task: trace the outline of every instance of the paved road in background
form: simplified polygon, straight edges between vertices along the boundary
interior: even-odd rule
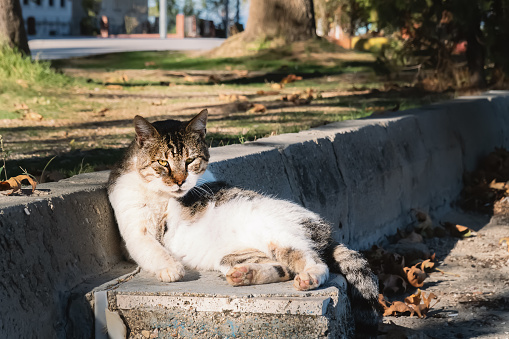
[[[105,39],[99,38],[71,38],[67,39],[35,39],[29,41],[32,57],[46,60],[53,59],[61,59],[98,54],[133,51],[158,51],[169,50],[176,51],[199,50],[209,50],[221,45],[224,39],[212,38],[161,39],[153,38],[109,38]]]

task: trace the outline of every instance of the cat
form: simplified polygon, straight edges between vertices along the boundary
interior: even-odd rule
[[[213,181],[213,176],[207,170],[209,151],[205,141],[208,110],[204,110],[187,122],[169,120],[150,123],[139,115],[134,118],[135,136],[123,159],[111,172],[108,182],[108,195],[115,214],[119,229],[129,254],[140,267],[155,274],[161,282],[179,281],[185,274],[185,266],[200,270],[218,270],[224,274],[228,283],[234,286],[280,282],[292,279],[295,288],[302,291],[315,289],[326,282],[329,276],[329,268],[344,275],[347,281],[358,337],[376,336],[379,317],[378,294],[378,282],[362,255],[333,240],[331,225],[316,214],[294,203]]]

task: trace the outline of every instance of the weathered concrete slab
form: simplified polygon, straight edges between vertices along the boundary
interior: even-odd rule
[[[107,290],[108,309],[119,314],[125,322],[131,338],[147,333],[157,333],[159,338],[170,338],[174,337],[187,338],[235,337],[248,338],[288,338],[295,337],[318,338],[344,338],[352,336],[352,322],[349,303],[346,293],[346,282],[342,276],[332,276],[327,285],[315,291],[301,292],[294,289],[291,282],[243,287],[230,287],[219,273],[190,271],[182,281],[168,284],[158,282],[154,277],[142,272],[125,282],[111,286]],[[100,293],[101,287],[93,292]]]
[[[355,248],[365,248],[410,223],[410,208],[426,209],[437,217],[448,210],[461,189],[463,172],[474,168],[479,158],[497,147],[509,147],[509,92],[490,92],[481,96],[464,98],[409,111],[393,113],[366,119],[336,123],[303,132],[260,139],[256,142],[213,149],[210,168],[220,180],[298,202],[320,214],[334,225],[337,239]],[[92,337],[93,319],[85,294],[103,283],[132,270],[132,266],[123,263],[119,237],[104,188],[108,173],[103,172],[77,176],[60,182],[41,185],[37,195],[0,197],[0,337]],[[328,304],[326,315],[318,315],[235,312],[226,308],[226,298],[208,304],[217,306],[217,313],[196,302],[193,310],[179,310],[167,299],[165,311],[125,308],[136,321],[129,325],[136,331],[136,322],[155,329],[157,323],[177,319],[173,327],[182,331],[190,328],[186,335],[199,335],[204,328],[217,328],[216,333],[244,333],[243,323],[247,323],[254,336],[272,328],[275,337],[284,322],[300,322],[312,333],[343,333],[348,328],[334,329],[337,308],[347,303]],[[209,295],[226,284],[217,277],[212,281],[194,280],[185,284],[196,284],[193,297],[198,298],[198,286]],[[291,295],[291,298],[309,298],[315,313],[325,304],[321,296]],[[282,297],[266,294],[256,299],[261,303],[271,299],[276,306]],[[252,301],[243,300],[228,306],[242,311]],[[154,294],[142,284],[137,292],[139,297]],[[217,314],[210,320],[205,320],[207,314]],[[132,294],[124,291],[124,301]],[[282,336],[293,336],[286,329]],[[329,317],[330,304],[335,308]]]

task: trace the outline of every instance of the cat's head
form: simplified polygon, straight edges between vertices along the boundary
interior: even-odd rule
[[[135,146],[135,165],[140,175],[146,183],[146,187],[152,191],[169,194],[174,197],[181,197],[196,185],[199,178],[206,170],[209,158],[209,152],[205,141],[207,114],[207,110],[203,110],[188,122],[171,120],[156,122],[152,124],[139,115],[134,118],[134,124],[136,133]]]

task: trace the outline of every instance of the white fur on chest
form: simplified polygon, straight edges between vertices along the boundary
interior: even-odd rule
[[[137,211],[137,219],[147,221],[147,231],[155,235],[155,231],[154,227],[166,213],[167,202],[169,199],[169,195],[165,195],[160,192],[155,193],[147,188],[147,184],[140,177],[138,173],[133,171],[120,176],[117,180],[109,195],[110,201],[114,209],[116,217],[118,221],[119,228],[122,234],[129,233],[128,228],[133,220],[124,220],[131,216],[133,211]]]

